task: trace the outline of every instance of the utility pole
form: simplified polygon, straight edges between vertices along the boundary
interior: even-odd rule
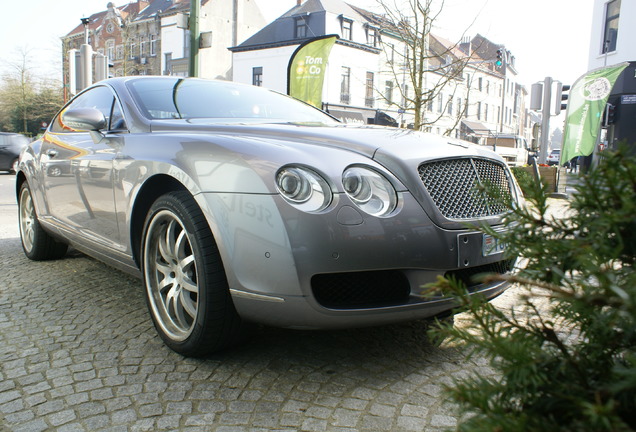
[[[189,77],[195,77],[199,76],[199,64],[198,59],[200,38],[199,19],[201,0],[191,0],[190,20],[189,24],[190,36],[190,46]]]
[[[238,4],[238,0],[233,0],[233,9],[232,16],[233,14],[232,31],[232,46],[237,46],[238,42],[238,16],[239,14],[238,9],[239,5]]]
[[[553,79],[550,77],[545,77],[543,86],[542,120],[540,146],[539,161],[540,164],[545,164],[547,160],[547,155],[548,147],[551,110],[551,103],[552,99],[551,90]]]

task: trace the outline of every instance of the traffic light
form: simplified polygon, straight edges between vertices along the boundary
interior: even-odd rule
[[[556,90],[555,105],[555,115],[558,115],[563,110],[567,109],[568,92],[572,86],[568,85],[565,85],[560,82],[557,82]]]
[[[616,106],[612,104],[608,103],[607,103],[604,111],[602,123],[602,127],[609,127],[609,125],[614,124],[616,119],[615,120],[616,114]]]
[[[495,65],[498,67],[502,66],[503,62],[503,51],[502,49],[498,49],[496,54],[497,54]]]

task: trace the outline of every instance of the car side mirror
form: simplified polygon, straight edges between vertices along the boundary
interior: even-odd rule
[[[99,131],[107,127],[107,122],[102,112],[94,108],[76,108],[74,109],[70,109],[62,113],[62,123],[66,126],[76,131],[89,131],[95,143],[101,140],[103,136]]]

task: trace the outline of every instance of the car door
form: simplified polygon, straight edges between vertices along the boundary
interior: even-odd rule
[[[10,142],[8,136],[0,134],[0,170],[8,169],[10,167],[9,152],[9,144]]]
[[[127,132],[121,127],[123,120],[119,103],[112,90],[105,86],[98,86],[83,93],[71,102],[56,118],[43,140],[41,159],[44,189],[51,218],[78,241],[84,242],[91,248],[121,249],[113,189],[113,161],[117,154],[118,147],[112,143],[117,141],[109,137],[112,128],[118,128],[115,134]],[[95,108],[103,113],[108,125],[101,140],[95,142],[88,131],[76,131],[63,123],[63,112],[76,108]]]

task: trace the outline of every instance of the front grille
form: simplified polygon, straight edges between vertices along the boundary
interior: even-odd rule
[[[428,162],[420,165],[418,171],[424,185],[442,215],[450,219],[468,219],[500,215],[506,212],[505,202],[511,199],[510,185],[504,165],[492,160],[473,158],[463,158]],[[483,187],[493,192],[487,194]]]
[[[469,288],[479,285],[481,282],[477,276],[489,274],[505,274],[510,272],[513,270],[516,260],[513,258],[480,266],[449,271],[445,273],[444,277],[449,278],[453,278],[464,283],[465,286]]]
[[[313,293],[318,303],[325,307],[333,309],[346,309],[389,306],[402,304],[408,301],[410,293],[410,285],[408,280],[401,271],[385,270],[381,271],[371,271],[344,273],[321,274],[313,276],[311,282]]]

